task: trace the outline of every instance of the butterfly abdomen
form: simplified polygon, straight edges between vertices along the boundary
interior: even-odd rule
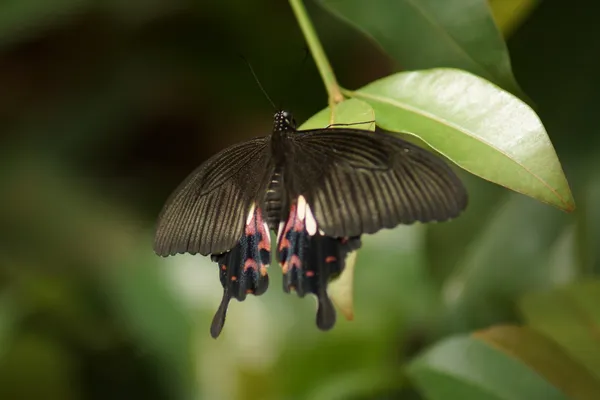
[[[283,206],[283,192],[282,171],[282,167],[276,167],[268,184],[264,202],[265,216],[268,225],[271,230],[276,230],[281,219]]]

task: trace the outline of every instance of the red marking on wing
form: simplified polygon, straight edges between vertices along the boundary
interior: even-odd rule
[[[295,203],[291,205],[289,215],[281,235],[278,239],[280,244],[278,245],[279,251],[290,247],[290,243],[286,237],[289,232],[304,232],[305,228],[304,222],[298,218],[297,210],[297,206]]]
[[[265,228],[265,224],[262,216],[262,212],[260,208],[255,208],[253,215],[250,221],[246,226],[245,231],[245,236],[253,236],[258,238],[258,250],[265,250],[270,251],[270,235],[269,231]]]
[[[290,242],[285,236],[280,239],[279,248],[280,252],[281,251],[290,247]]]
[[[265,250],[270,251],[270,242],[264,239],[261,239],[258,244],[258,249],[261,250]]]
[[[247,259],[245,262],[244,266],[244,270],[247,270],[251,268],[257,270],[258,266],[255,260],[251,259]]]
[[[282,237],[285,238],[287,232],[288,232],[293,229],[294,223],[296,219],[297,212],[295,203],[294,205],[293,203],[290,208],[290,212],[282,233]]]
[[[337,258],[333,256],[328,256],[327,258],[326,256],[325,262],[328,263],[333,263],[337,261]]]
[[[255,217],[253,217],[250,223],[246,225],[245,234],[248,236],[254,236],[256,233]]]
[[[315,272],[311,270],[309,270],[305,272],[306,277],[313,277],[315,274]]]
[[[291,256],[290,263],[292,268],[296,267],[297,268],[301,268],[302,266],[302,262],[300,258],[296,255],[295,254]]]
[[[304,221],[301,220],[296,217],[295,222],[294,220],[293,230],[297,232],[303,232],[304,230],[304,225],[305,227]]]

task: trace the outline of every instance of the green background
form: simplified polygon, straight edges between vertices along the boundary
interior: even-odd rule
[[[546,127],[579,207],[570,215],[460,171],[470,193],[470,206],[461,218],[439,225],[401,227],[364,238],[356,266],[353,322],[340,320],[333,331],[322,334],[314,325],[314,302],[282,293],[278,268],[271,267],[271,288],[266,295],[231,305],[225,330],[216,342],[207,329],[222,295],[216,266],[202,256],[155,257],[151,247],[155,219],[167,196],[191,170],[212,154],[237,141],[270,133],[273,112],[239,55],[248,59],[271,97],[302,122],[327,105],[327,95],[287,2],[276,0],[109,0],[11,0],[0,2],[0,399],[515,399],[599,398],[600,349],[600,286],[594,280],[600,269],[600,177],[598,111],[600,104],[600,29],[595,2],[547,0],[509,10],[492,0],[497,22],[507,38],[514,75],[528,98]],[[305,2],[341,85],[352,90],[398,70],[397,64],[367,38],[313,2]],[[514,334],[513,327],[499,324],[526,324],[532,326]],[[416,33],[411,39],[415,49],[423,38]]]

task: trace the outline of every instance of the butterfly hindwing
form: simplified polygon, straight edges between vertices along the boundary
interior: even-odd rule
[[[316,322],[318,327],[323,330],[331,329],[334,325],[336,320],[335,310],[327,292],[328,283],[343,272],[348,254],[361,246],[359,237],[349,238],[335,238],[324,235],[316,229],[316,222],[310,208],[302,195],[292,201],[287,219],[280,226],[277,245],[277,258],[282,268],[283,276],[283,289],[287,294],[294,290],[300,298],[308,294],[314,294],[317,298],[318,307]]]
[[[270,175],[268,142],[268,138],[257,138],[229,147],[208,160],[188,176],[169,198],[159,218],[155,237],[154,250],[158,255],[165,256],[181,253],[200,254],[205,255],[222,253],[233,248],[243,234],[248,211],[253,203],[264,191]]]
[[[291,192],[305,195],[311,207],[320,230],[333,237],[349,237],[373,233],[383,228],[392,228],[400,224],[409,224],[416,222],[444,221],[457,216],[467,205],[467,193],[461,181],[444,161],[423,149],[392,135],[351,129],[324,129],[308,131],[300,131],[293,142],[295,157],[290,158],[286,166],[286,181]]]
[[[211,327],[211,335],[216,338],[220,333],[224,326],[228,304],[232,297],[243,302],[248,294],[261,295],[267,290],[269,282],[267,271],[270,261],[270,253],[271,249],[269,228],[264,220],[261,209],[253,205],[248,215],[244,231],[235,247],[226,253],[214,255],[210,258],[218,264],[220,281],[224,291],[221,304],[214,317]]]

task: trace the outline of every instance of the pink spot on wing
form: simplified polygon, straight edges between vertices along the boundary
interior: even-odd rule
[[[245,228],[245,232],[246,236],[250,236],[257,237],[259,241],[258,244],[258,250],[263,250],[270,251],[270,234],[263,219],[261,209],[259,208],[254,208],[252,217],[248,223]]]
[[[247,259],[245,262],[244,266],[244,270],[247,270],[251,268],[257,270],[258,268],[257,262],[252,259]]]
[[[253,217],[250,223],[246,225],[245,234],[248,236],[254,236],[256,233],[255,221],[254,217]]]
[[[295,203],[291,205],[289,215],[283,230],[279,239],[279,250],[281,251],[286,248],[289,248],[290,244],[286,237],[289,232],[304,232],[305,228],[304,221],[298,219],[297,206]]]
[[[282,250],[287,249],[290,247],[290,243],[288,239],[284,237],[282,237],[280,241],[279,248],[280,251],[284,251]]]
[[[265,250],[270,251],[270,242],[267,241],[263,239],[261,239],[258,244],[258,249],[261,250]]]
[[[292,255],[291,259],[290,260],[290,264],[292,268],[301,268],[302,266],[302,262],[300,258],[296,255]]]

